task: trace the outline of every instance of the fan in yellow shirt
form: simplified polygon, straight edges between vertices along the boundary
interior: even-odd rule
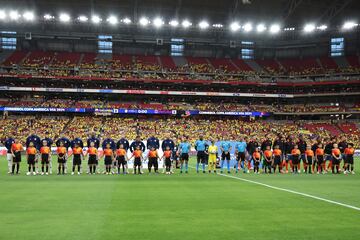
[[[215,144],[215,141],[213,140],[212,139],[211,144],[208,148],[209,157],[208,160],[208,164],[209,174],[213,170],[215,174],[216,172],[216,164],[217,158],[218,148]]]

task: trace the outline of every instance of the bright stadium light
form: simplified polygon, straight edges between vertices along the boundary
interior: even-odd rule
[[[246,23],[243,27],[243,28],[245,32],[249,32],[252,31],[253,27],[251,23]]]
[[[127,18],[122,19],[122,22],[126,24],[131,24],[132,20],[131,22],[131,19],[126,17]]]
[[[345,22],[342,28],[345,30],[349,30],[357,26],[358,26],[358,24],[352,21],[347,21],[349,22]]]
[[[318,26],[317,29],[323,31],[324,31],[328,28],[327,25],[320,25],[322,26]]]
[[[92,23],[97,24],[98,24],[103,20],[97,15],[93,15],[91,18]]]
[[[238,22],[234,22],[230,24],[230,27],[231,31],[235,32],[239,30],[241,26],[240,26]]]
[[[303,30],[305,31],[303,32],[310,33],[312,32],[315,31],[316,27],[315,24],[311,23],[309,24],[307,24],[305,25]]]
[[[171,20],[169,23],[169,25],[173,27],[177,27],[179,24],[180,23],[176,20]]]
[[[19,13],[16,11],[10,11],[9,16],[11,20],[18,20],[20,17]]]
[[[49,14],[46,14],[42,17],[46,20],[51,20],[55,18],[55,17]]]
[[[213,24],[212,27],[217,28],[223,28],[223,25],[221,24]]]
[[[182,22],[182,26],[185,28],[187,28],[193,25],[192,24],[189,20],[183,20]]]
[[[157,28],[159,28],[163,26],[164,25],[164,21],[161,19],[163,18],[157,17],[153,20],[153,25]]]
[[[149,24],[149,20],[145,17],[142,17],[139,21],[140,25],[145,26],[147,26]]]
[[[61,13],[59,16],[59,20],[62,22],[69,22],[70,20],[70,15],[65,13]]]
[[[84,15],[82,15],[77,18],[80,22],[87,22],[88,21],[88,17]]]
[[[27,21],[33,21],[35,18],[35,16],[33,12],[28,11],[23,14],[23,18]]]
[[[259,33],[263,33],[262,32],[266,31],[266,26],[263,24],[258,24],[256,30],[257,28],[257,32]]]
[[[201,21],[198,25],[200,29],[204,29],[203,30],[208,28],[209,27],[209,23],[206,21]]]
[[[2,20],[6,19],[6,14],[4,10],[0,10],[0,20]]]
[[[107,22],[112,25],[116,25],[118,22],[118,20],[116,16],[110,16],[107,18]]]
[[[277,24],[273,24],[270,28],[270,33],[274,34],[279,33],[281,29],[280,27],[281,26]]]

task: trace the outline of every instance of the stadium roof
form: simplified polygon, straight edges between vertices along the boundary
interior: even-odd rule
[[[106,16],[110,14],[115,14],[121,16],[127,16],[133,19],[138,19],[143,15],[151,17],[161,16],[167,19],[177,18],[181,19],[188,18],[194,21],[206,19],[212,22],[217,22],[225,24],[235,19],[241,21],[277,21],[281,22],[285,25],[302,25],[307,22],[312,22],[340,24],[347,20],[359,20],[360,12],[360,1],[352,0],[266,0],[209,0],[205,1],[201,0],[124,0],[120,1],[116,0],[79,0],[75,1],[64,0],[60,1],[56,0],[6,0],[1,2],[2,8],[18,9],[20,5],[20,10],[30,9],[41,14],[48,13],[56,14],[60,11],[65,11],[75,16],[81,14],[97,14]]]

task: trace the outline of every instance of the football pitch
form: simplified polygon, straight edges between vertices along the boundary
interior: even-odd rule
[[[280,175],[229,174],[234,177],[211,174],[196,174],[194,169],[190,168],[190,173],[180,175],[178,171],[170,176],[162,174],[156,175],[119,175],[109,176],[105,175],[57,176],[26,176],[27,167],[23,158],[20,176],[7,176],[7,163],[5,157],[0,157],[0,239],[88,239],[164,239],[168,240],[181,239],[309,239],[360,239],[360,172],[355,175],[307,175],[303,174],[297,175],[288,174]],[[194,166],[195,159],[191,158],[190,165]],[[342,206],[335,203],[340,203],[346,205]],[[260,185],[255,183],[262,183],[267,185]],[[334,201],[333,203],[324,200]]]

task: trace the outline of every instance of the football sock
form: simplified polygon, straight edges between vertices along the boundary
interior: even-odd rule
[[[230,162],[231,161],[227,160],[227,171],[230,172]]]
[[[199,162],[197,162],[196,166],[196,170],[198,173],[199,169]]]
[[[28,172],[32,171],[31,170],[31,165],[29,165],[28,168]]]
[[[205,163],[202,163],[202,170],[205,171]]]
[[[16,167],[16,173],[20,172],[19,171],[20,165],[21,164],[17,163],[16,164],[17,169]]]
[[[188,162],[186,162],[185,165],[185,170],[187,173],[188,169]]]
[[[221,171],[223,169],[224,161],[223,159],[220,164]]]
[[[46,166],[46,172],[49,172],[49,166]]]

